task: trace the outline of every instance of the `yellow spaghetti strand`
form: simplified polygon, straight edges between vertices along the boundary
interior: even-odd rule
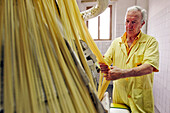
[[[5,1],[5,37],[6,37],[4,41],[4,51],[5,49],[4,56],[4,60],[5,58],[4,65],[4,110],[8,113],[14,112],[14,103],[13,90],[13,86],[12,82],[13,84],[12,68],[11,50],[11,39],[10,35],[11,31],[11,25],[7,23],[10,23],[11,17],[11,11],[10,2],[12,1]],[[9,69],[10,71],[7,70]]]

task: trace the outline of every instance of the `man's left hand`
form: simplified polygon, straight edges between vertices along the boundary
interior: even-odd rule
[[[125,78],[123,76],[124,70],[119,68],[115,66],[111,67],[111,68],[108,72],[107,77],[106,75],[106,80],[116,80],[121,78]]]

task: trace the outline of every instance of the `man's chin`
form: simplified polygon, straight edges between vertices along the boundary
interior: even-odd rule
[[[129,31],[128,30],[127,35],[131,35],[135,33],[133,31]]]

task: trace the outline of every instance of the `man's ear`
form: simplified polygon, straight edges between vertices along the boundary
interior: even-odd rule
[[[144,20],[142,23],[142,27],[145,23],[145,22]]]

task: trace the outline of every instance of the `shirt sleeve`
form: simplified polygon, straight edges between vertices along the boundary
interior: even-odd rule
[[[145,54],[144,55],[143,64],[149,64],[153,66],[154,67],[153,71],[155,72],[159,72],[159,48],[158,43],[155,38],[153,38],[148,42],[148,46],[146,48]]]
[[[111,45],[108,49],[104,56],[104,59],[110,67],[111,63],[112,65],[114,58],[113,60],[114,56],[113,58],[114,52],[114,40]]]

